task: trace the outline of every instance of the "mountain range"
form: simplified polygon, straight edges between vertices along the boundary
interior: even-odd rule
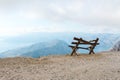
[[[120,34],[116,34],[102,33],[41,33],[37,32],[39,33],[27,34],[15,37],[6,38],[4,41],[4,42],[9,44],[4,45],[4,44],[0,46],[6,46],[4,51],[0,52],[0,57],[11,57],[20,56],[31,57],[35,57],[35,58],[37,57],[50,55],[65,54],[71,53],[71,49],[67,46],[70,45],[73,40],[73,37],[84,38],[82,39],[88,40],[92,40],[97,38],[98,36],[99,40],[98,42],[101,43],[95,48],[95,52],[108,51],[112,49],[115,44],[117,44],[118,41],[120,41]],[[88,53],[88,51],[84,50],[78,50],[78,52],[83,53]]]
[[[37,58],[42,56],[53,55],[62,54],[66,54],[71,52],[71,50],[72,49],[68,48],[68,44],[65,42],[61,40],[54,40],[52,41],[46,42],[42,42],[34,44],[30,46],[25,47],[16,49],[5,51],[7,52],[3,52],[1,56],[4,57],[12,57],[19,56],[30,57]]]

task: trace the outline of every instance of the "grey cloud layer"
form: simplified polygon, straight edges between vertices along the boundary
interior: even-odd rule
[[[0,0],[0,7],[1,15],[3,12],[4,16],[10,16],[11,16],[16,19],[17,18],[33,19],[45,19],[49,20],[56,21],[60,22],[69,20],[70,21],[77,22],[84,25],[91,26],[100,26],[104,28],[105,27],[113,27],[117,29],[120,27],[120,0]],[[2,17],[4,18],[6,17]]]

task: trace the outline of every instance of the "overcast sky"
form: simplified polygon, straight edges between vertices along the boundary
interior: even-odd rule
[[[120,33],[120,0],[0,0],[0,36],[11,36],[16,35],[33,32],[78,32],[97,33]]]

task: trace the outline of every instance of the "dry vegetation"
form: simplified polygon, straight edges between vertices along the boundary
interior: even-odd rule
[[[0,59],[0,80],[120,80],[120,52],[102,52],[104,53],[100,53],[93,55],[87,55],[83,54],[78,56],[72,56],[72,57],[68,55],[64,56],[51,56],[43,57],[35,59],[31,58],[20,58],[18,57],[14,58],[10,58]]]

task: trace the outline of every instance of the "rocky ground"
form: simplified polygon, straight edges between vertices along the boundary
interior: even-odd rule
[[[88,54],[84,54],[77,56],[61,55],[63,56],[50,56],[33,59],[34,58],[22,58],[18,57],[14,58],[8,58],[0,59],[0,80],[120,80],[120,52],[103,52],[101,53],[89,55]]]

